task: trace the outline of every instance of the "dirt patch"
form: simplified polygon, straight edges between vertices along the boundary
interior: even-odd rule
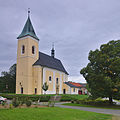
[[[112,120],[120,120],[120,116],[114,116],[113,115]]]
[[[47,107],[49,106],[36,105],[32,105],[29,107],[25,106],[27,105],[24,105],[16,107],[19,108],[38,108],[43,107]],[[4,106],[0,105],[0,109],[4,109],[15,108],[14,106],[6,105]]]

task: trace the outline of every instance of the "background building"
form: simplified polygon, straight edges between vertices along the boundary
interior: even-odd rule
[[[86,83],[81,83],[69,82],[65,82],[65,83],[68,87],[68,93],[71,94],[76,94],[83,95],[88,94],[88,90],[86,88]]]

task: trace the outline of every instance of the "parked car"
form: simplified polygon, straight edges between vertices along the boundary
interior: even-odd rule
[[[6,102],[7,98],[3,98],[5,97],[0,96],[0,103],[5,102]]]

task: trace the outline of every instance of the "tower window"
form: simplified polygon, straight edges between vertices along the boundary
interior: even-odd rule
[[[52,77],[50,75],[49,77],[49,81],[52,81]]]
[[[22,50],[22,54],[26,53],[25,52],[25,47],[26,46],[22,45],[22,49],[20,50]]]
[[[35,46],[32,46],[32,54],[35,54]]]

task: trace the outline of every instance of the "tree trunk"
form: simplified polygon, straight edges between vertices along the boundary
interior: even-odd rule
[[[109,103],[110,105],[113,104],[112,96],[110,96],[109,99]]]

